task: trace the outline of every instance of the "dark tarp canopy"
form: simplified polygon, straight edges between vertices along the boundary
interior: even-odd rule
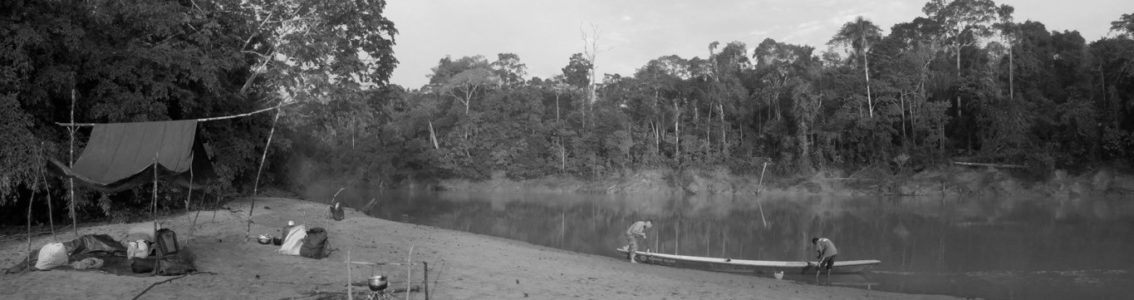
[[[153,168],[158,168],[159,176],[167,178],[174,177],[174,182],[188,182],[191,170],[195,187],[209,179],[215,177],[204,148],[196,137],[196,120],[175,121],[95,124],[87,145],[73,167],[69,168],[57,161],[52,162],[66,174],[102,191],[120,191],[149,181],[152,177]]]

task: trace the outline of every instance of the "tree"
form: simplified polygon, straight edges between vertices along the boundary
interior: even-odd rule
[[[794,87],[792,91],[793,104],[792,108],[795,121],[795,138],[798,148],[799,156],[797,162],[797,169],[801,172],[811,172],[813,167],[811,158],[812,156],[812,149],[810,141],[811,128],[819,112],[821,102],[820,97],[822,97],[812,86],[808,81],[802,81]]]
[[[1110,30],[1120,32],[1120,36],[1130,39],[1134,39],[1134,13],[1129,13],[1127,14],[1123,14],[1118,20],[1111,22],[1111,26]]]
[[[514,86],[524,83],[526,74],[526,65],[520,62],[519,56],[513,53],[500,53],[497,60],[491,64],[491,65],[496,77],[500,79],[503,85],[508,86]]]
[[[432,73],[428,76],[430,79],[429,85],[437,86],[438,87],[447,83],[456,75],[467,70],[480,68],[491,69],[487,59],[479,55],[473,56],[465,56],[458,59],[454,60],[449,56],[440,59],[437,66],[431,68]]]
[[[214,7],[220,11],[232,11],[233,17],[242,19],[249,31],[240,50],[257,61],[241,92],[247,93],[251,84],[262,76],[267,82],[267,93],[282,91],[284,97],[322,99],[337,94],[388,83],[389,77],[398,62],[393,55],[394,36],[398,33],[392,22],[384,16],[385,0],[326,1],[314,0],[217,0]]]
[[[862,61],[863,73],[864,73],[869,116],[873,119],[873,105],[870,82],[870,75],[869,56],[871,47],[881,39],[881,29],[868,20],[860,16],[853,21],[846,23],[829,43],[833,45],[842,45],[849,46],[853,51],[855,57]]]
[[[943,39],[947,41],[956,57],[956,75],[958,79],[962,78],[961,67],[961,52],[963,48],[974,45],[982,39],[991,36],[990,24],[997,18],[997,7],[992,0],[954,0],[946,4],[944,0],[932,0],[923,7],[923,12],[932,19],[941,25]],[[956,113],[959,118],[962,114],[961,97],[958,93],[956,100]]]
[[[478,91],[482,91],[487,88],[498,84],[499,80],[491,70],[483,68],[477,68],[463,71],[457,74],[450,79],[443,88],[447,93],[455,98],[465,106],[465,114],[468,115],[473,97],[477,95]]]
[[[1018,35],[1017,30],[1017,26],[1013,21],[1012,13],[1014,12],[1014,7],[1007,5],[1001,5],[997,10],[997,14],[999,18],[999,22],[994,24],[994,28],[998,29],[1002,38],[1007,46],[1009,60],[1008,64],[1009,76],[1009,101],[1014,100],[1014,59],[1013,50],[1017,41]]]
[[[567,84],[580,88],[586,88],[590,82],[590,71],[593,67],[590,61],[585,58],[582,53],[575,53],[570,57],[568,65],[562,68],[562,73]]]

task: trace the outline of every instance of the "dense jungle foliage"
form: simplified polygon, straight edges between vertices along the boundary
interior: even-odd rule
[[[519,55],[504,52],[491,59],[481,56],[440,58],[426,86],[407,88],[387,83],[397,61],[392,50],[398,30],[383,14],[384,0],[320,1],[316,0],[46,1],[17,0],[0,3],[0,206],[11,216],[30,199],[50,196],[59,205],[68,203],[67,184],[46,162],[71,160],[68,128],[54,124],[73,119],[80,123],[152,121],[231,115],[286,103],[276,123],[273,113],[200,124],[201,137],[208,143],[221,180],[212,192],[250,193],[269,131],[276,126],[261,185],[285,185],[331,177],[379,187],[440,178],[484,179],[501,172],[514,179],[561,176],[595,179],[647,168],[728,168],[737,173],[758,173],[764,162],[773,162],[768,171],[790,176],[828,169],[854,170],[872,166],[905,173],[955,160],[1022,165],[1042,171],[1128,164],[1134,153],[1134,13],[1117,15],[1108,38],[1088,42],[1076,31],[1051,31],[1038,21],[1015,21],[1012,7],[987,0],[933,0],[925,4],[922,15],[892,26],[888,32],[862,17],[847,23],[830,40],[827,51],[765,39],[752,47],[741,41],[705,44],[705,57],[660,56],[629,74],[594,74],[595,48],[567,57],[561,74],[549,78],[529,77]],[[149,202],[148,186],[108,196],[78,186],[77,205],[88,214],[115,217],[118,208]],[[179,207],[185,191],[162,183],[163,206]],[[76,130],[75,156],[80,152],[90,129]]]

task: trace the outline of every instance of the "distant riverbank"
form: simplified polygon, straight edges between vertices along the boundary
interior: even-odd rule
[[[678,171],[665,169],[647,170],[591,181],[587,181],[566,177],[551,177],[529,180],[511,180],[499,173],[487,181],[445,180],[438,182],[438,188],[451,191],[581,193],[666,195],[695,194],[756,195],[759,191],[770,196],[801,195],[831,195],[854,196],[878,195],[911,196],[933,196],[948,199],[959,197],[1038,197],[1068,200],[1083,198],[1110,198],[1134,195],[1134,175],[1118,173],[1111,170],[1100,170],[1072,176],[1065,171],[1058,170],[1039,179],[1023,179],[1012,174],[1013,170],[987,167],[951,166],[945,168],[909,174],[892,174],[865,171],[852,174],[837,172],[818,172],[808,177],[782,178],[767,176],[762,181],[758,176],[733,174],[719,170],[686,170]]]

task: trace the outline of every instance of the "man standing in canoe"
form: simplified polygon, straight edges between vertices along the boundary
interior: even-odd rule
[[[652,227],[652,220],[645,220],[643,221],[637,221],[630,226],[626,232],[626,236],[628,243],[628,254],[631,263],[637,263],[635,256],[638,249],[638,238],[640,237],[643,241],[647,239],[645,232],[645,230]]]
[[[813,237],[811,241],[816,248],[818,254],[817,259],[818,261],[816,277],[825,267],[828,277],[829,278],[832,267],[838,252],[834,244],[830,239]]]

